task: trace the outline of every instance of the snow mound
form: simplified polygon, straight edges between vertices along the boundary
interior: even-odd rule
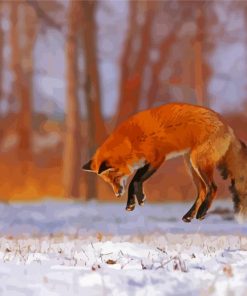
[[[227,202],[218,202],[215,206],[218,211],[212,211],[203,222],[195,221],[189,224],[181,222],[181,218],[188,208],[190,204],[166,204],[146,205],[131,213],[125,212],[122,204],[79,203],[46,201],[40,204],[23,204],[1,205],[0,210],[0,231],[2,235],[0,239],[0,295],[72,295],[211,295],[246,295],[247,259],[247,245],[246,226],[237,224],[232,218],[231,204]]]

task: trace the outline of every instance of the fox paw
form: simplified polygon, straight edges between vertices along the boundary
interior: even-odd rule
[[[201,220],[201,221],[205,219],[206,215],[206,214],[207,213],[203,214],[198,213],[196,217],[196,219]]]
[[[191,222],[191,221],[193,218],[191,215],[185,214],[182,218],[183,221],[187,223]]]
[[[133,211],[135,208],[135,204],[127,204],[126,209],[126,211]]]
[[[194,205],[182,218],[183,221],[187,223],[191,222],[194,217],[195,217],[195,212]]]
[[[146,196],[145,195],[142,195],[138,197],[137,195],[137,200],[139,205],[142,206],[144,205],[144,201],[146,200]]]

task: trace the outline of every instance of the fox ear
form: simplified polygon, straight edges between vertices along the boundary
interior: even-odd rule
[[[87,163],[82,166],[82,169],[86,171],[93,171],[92,166],[92,160],[89,160]]]
[[[100,166],[98,172],[98,174],[102,174],[101,173],[106,171],[109,170],[113,170],[113,168],[106,162],[108,161],[103,161]]]

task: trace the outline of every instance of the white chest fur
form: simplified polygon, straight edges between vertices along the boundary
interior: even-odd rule
[[[189,152],[189,149],[185,149],[180,151],[175,151],[170,153],[166,155],[166,160],[172,159],[180,156],[184,155]]]
[[[128,165],[129,168],[132,174],[135,170],[136,170],[144,166],[145,164],[145,159],[143,158],[139,160],[131,165]]]

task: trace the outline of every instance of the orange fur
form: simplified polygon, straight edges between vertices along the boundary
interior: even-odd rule
[[[217,113],[204,107],[181,103],[172,103],[137,113],[124,122],[114,131],[97,151],[91,161],[90,170],[98,173],[99,169],[103,162],[106,162],[109,169],[103,171],[100,175],[104,180],[112,185],[115,193],[117,194],[121,178],[130,176],[136,168],[142,167],[146,163],[151,165],[151,167],[157,169],[165,159],[168,159],[182,154],[186,155],[188,165],[198,191],[198,195],[197,200],[192,208],[184,217],[184,221],[188,222],[197,214],[197,219],[203,219],[215,196],[217,189],[213,179],[213,171],[223,160],[229,149],[237,140],[231,128],[225,123],[223,118]],[[118,182],[113,181],[117,176]]]

